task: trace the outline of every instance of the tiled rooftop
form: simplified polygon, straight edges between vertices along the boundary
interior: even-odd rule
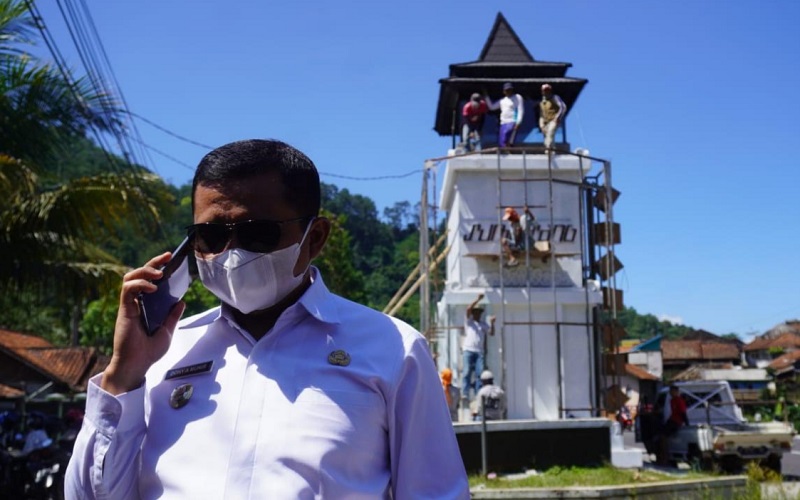
[[[670,361],[692,361],[715,360],[734,360],[739,358],[740,352],[737,346],[731,343],[715,342],[706,342],[698,340],[663,340],[661,344],[663,358],[665,362]]]
[[[78,392],[84,391],[89,378],[103,370],[109,362],[109,357],[101,354],[94,348],[88,347],[70,347],[62,348],[56,347],[43,338],[32,335],[0,329],[0,350],[8,352],[12,356],[25,362],[47,377],[56,382],[66,385],[72,390]],[[0,389],[0,397],[13,397],[13,391]],[[14,381],[4,381],[8,383]]]

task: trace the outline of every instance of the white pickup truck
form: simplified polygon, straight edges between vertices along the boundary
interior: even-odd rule
[[[745,420],[728,383],[723,381],[691,381],[676,383],[687,405],[687,413],[689,424],[681,427],[667,439],[668,460],[672,462],[695,462],[703,469],[717,468],[732,472],[739,471],[747,461],[757,461],[763,465],[780,473],[782,454],[791,450],[792,440],[796,433],[792,425],[782,422],[766,422],[752,423]],[[663,423],[669,416],[670,400],[668,388],[666,387],[659,392],[654,410],[649,412],[645,409],[637,416],[636,429],[636,440],[645,444],[648,453],[657,454]]]

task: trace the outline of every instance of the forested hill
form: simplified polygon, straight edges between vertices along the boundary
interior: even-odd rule
[[[617,319],[624,328],[626,333],[625,338],[630,339],[648,339],[660,335],[667,339],[678,339],[691,332],[697,329],[690,326],[679,324],[674,324],[668,321],[661,320],[652,314],[640,314],[632,307],[627,307],[618,313]],[[727,332],[710,332],[723,337],[734,338],[739,338],[738,334]]]

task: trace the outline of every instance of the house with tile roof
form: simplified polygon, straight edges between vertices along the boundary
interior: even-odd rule
[[[663,340],[661,344],[664,372],[662,377],[666,380],[670,380],[681,372],[693,366],[705,366],[722,363],[726,363],[732,366],[741,366],[741,351],[739,346],[734,342],[719,340],[682,340]]]
[[[774,374],[776,378],[783,378],[792,376],[800,370],[800,350],[793,350],[793,351],[783,354],[772,360],[766,367]]]
[[[639,405],[643,400],[643,396],[646,396],[646,400],[651,402],[655,400],[658,388],[661,379],[641,367],[630,363],[625,363],[624,368],[624,372],[619,378],[620,389],[623,391],[627,398],[625,404],[635,417]]]
[[[800,350],[800,321],[796,320],[792,320],[780,324],[767,331],[762,335],[755,338],[743,347],[747,362],[758,367],[767,367],[775,360],[785,354],[789,354],[794,352]]]
[[[60,394],[69,397],[85,392],[88,379],[103,370],[109,361],[109,357],[90,347],[57,347],[41,337],[23,333],[0,329],[0,408],[12,408],[21,404],[22,399],[44,401],[49,394]]]

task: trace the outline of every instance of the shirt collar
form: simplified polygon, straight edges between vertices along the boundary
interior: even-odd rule
[[[311,266],[311,285],[301,297],[298,302],[307,312],[318,320],[326,323],[339,324],[340,320],[337,307],[334,300],[335,296],[328,290],[319,271],[315,266]]]

